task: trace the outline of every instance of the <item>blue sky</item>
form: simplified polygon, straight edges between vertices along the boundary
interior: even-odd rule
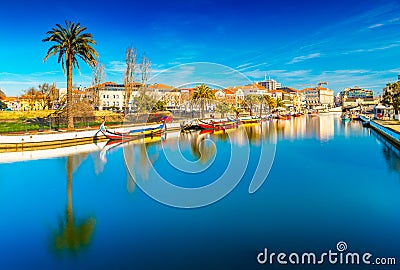
[[[397,80],[397,75],[400,71],[400,2],[391,0],[373,1],[369,0],[359,1],[230,1],[226,0],[180,1],[123,1],[119,0],[109,1],[17,1],[1,2],[0,31],[0,88],[8,95],[18,95],[24,90],[44,82],[56,82],[58,87],[65,87],[65,78],[55,56],[43,64],[43,58],[50,44],[41,43],[47,32],[57,23],[63,24],[65,20],[79,21],[92,33],[97,43],[95,47],[100,56],[100,61],[105,64],[107,81],[123,82],[125,49],[132,44],[141,53],[145,52],[152,62],[152,75],[169,68],[174,71],[154,78],[154,82],[176,85],[182,82],[176,79],[182,77],[186,81],[196,81],[207,76],[207,82],[226,85],[244,83],[227,72],[224,84],[210,63],[207,68],[195,69],[196,62],[216,63],[216,67],[226,66],[226,70],[234,69],[253,81],[262,80],[266,74],[284,85],[300,89],[321,81],[328,81],[328,87],[337,92],[346,87],[357,85],[380,92],[387,82]],[[76,85],[88,86],[91,82],[91,70],[82,62],[80,72],[74,72],[74,81]],[[197,72],[204,72],[201,77]]]

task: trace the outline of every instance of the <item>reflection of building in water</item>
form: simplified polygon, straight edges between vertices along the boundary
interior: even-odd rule
[[[319,118],[319,132],[316,134],[320,136],[316,137],[320,140],[327,141],[333,138],[334,134],[334,115],[330,114],[326,114],[328,115],[321,115]]]
[[[291,118],[291,120],[280,120],[276,121],[276,127],[280,138],[294,140],[300,138],[318,138],[316,139],[326,141],[332,139],[334,136],[334,130],[335,116],[330,114],[322,115],[318,117],[314,117],[307,115],[300,117]]]

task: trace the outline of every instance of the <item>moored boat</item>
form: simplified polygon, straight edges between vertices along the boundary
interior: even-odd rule
[[[147,137],[160,136],[165,130],[165,123],[158,125],[160,126],[135,129],[125,132],[119,132],[113,131],[106,129],[105,124],[105,122],[103,122],[100,127],[100,130],[104,136],[105,136],[109,139],[114,140],[123,140],[121,141],[132,140],[137,139],[143,137]]]
[[[257,116],[249,116],[247,117],[242,117],[238,118],[238,124],[242,124],[259,123],[261,119],[261,118]]]
[[[351,119],[349,114],[342,114],[341,119],[344,123],[350,122]]]
[[[183,123],[181,123],[181,131],[188,131],[199,130],[202,128],[199,126],[199,122],[198,119],[196,119]]]
[[[201,129],[206,130],[223,130],[233,128],[235,128],[237,125],[236,121],[226,120],[228,121],[216,121],[212,120],[207,122],[201,120],[200,119],[198,124]]]
[[[331,108],[327,111],[332,112],[336,112],[337,113],[342,112],[342,107],[340,106],[338,107]]]

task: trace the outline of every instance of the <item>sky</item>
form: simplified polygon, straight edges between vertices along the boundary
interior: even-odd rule
[[[118,0],[108,1],[33,1],[3,0],[0,5],[0,88],[9,96],[19,95],[30,87],[36,87],[42,83],[56,83],[58,87],[66,87],[66,79],[56,56],[42,62],[50,45],[41,41],[57,22],[63,25],[65,20],[82,23],[97,42],[95,48],[99,55],[99,61],[105,65],[106,80],[122,84],[125,65],[125,51],[130,45],[137,49],[139,56],[145,53],[151,61],[151,82],[162,83],[177,86],[200,82],[205,82],[222,87],[263,80],[264,76],[271,77],[283,85],[300,89],[316,85],[320,81],[328,82],[328,87],[337,93],[347,87],[357,86],[373,90],[379,95],[386,83],[396,81],[400,68],[400,2],[395,0],[301,1],[204,0],[168,1],[163,0],[131,1]],[[89,86],[92,81],[92,70],[81,61],[81,71],[74,70],[73,83],[79,86]]]

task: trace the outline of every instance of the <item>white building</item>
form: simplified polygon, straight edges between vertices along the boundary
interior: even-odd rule
[[[256,82],[260,85],[265,88],[269,91],[274,90],[278,90],[276,89],[281,88],[281,83],[279,83],[276,81],[270,78],[266,79],[266,75],[263,81]]]
[[[307,107],[311,109],[313,109],[317,107],[321,107],[329,108],[334,107],[334,99],[333,90],[319,86],[312,88],[307,88],[303,90],[306,103]]]

